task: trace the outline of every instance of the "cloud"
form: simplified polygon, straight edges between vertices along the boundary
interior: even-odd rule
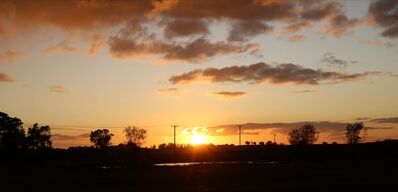
[[[294,90],[296,91],[292,91],[292,93],[297,94],[307,94],[318,93],[318,91],[316,90]]]
[[[372,2],[369,7],[368,11],[369,17],[374,23],[382,28],[381,35],[384,37],[393,38],[397,38],[398,36],[398,5],[398,1],[394,0],[377,0],[379,1]]]
[[[208,31],[207,25],[204,21],[197,19],[176,19],[172,21],[167,23],[164,32],[165,37],[169,38],[180,37],[184,37],[194,35],[204,35],[209,33],[209,29]]]
[[[179,90],[180,89],[174,88],[167,88],[163,89],[159,89],[156,91],[160,94],[164,94],[164,95],[176,97],[181,96],[181,94]]]
[[[218,82],[239,82],[258,83],[265,82],[273,84],[283,84],[306,85],[317,85],[323,83],[342,83],[362,79],[370,75],[382,75],[382,72],[374,72],[354,73],[352,74],[340,72],[316,70],[298,65],[289,63],[272,66],[265,63],[262,62],[246,66],[234,66],[221,68],[219,69],[210,67],[208,68],[195,70],[178,75],[170,76],[169,81],[173,84],[186,84],[201,81],[205,81],[217,83]]]
[[[135,58],[150,55],[161,55],[162,58],[166,60],[176,60],[194,62],[202,61],[221,54],[237,54],[246,52],[253,53],[258,51],[258,44],[236,44],[223,41],[211,42],[203,37],[198,38],[192,41],[180,44],[163,42],[153,39],[141,42],[137,42],[130,38],[111,37],[109,44],[112,56],[118,58]]]
[[[306,21],[300,21],[296,22],[289,24],[283,28],[287,32],[293,33],[299,31],[303,29],[307,29],[312,27],[312,24],[310,22]]]
[[[221,91],[219,92],[212,92],[211,94],[216,96],[220,96],[227,99],[241,97],[247,95],[247,92],[240,92],[242,91],[234,92],[225,91]]]
[[[68,52],[69,53],[78,52],[79,50],[78,48],[69,46],[67,42],[65,41],[56,45],[52,45],[48,47],[42,51],[42,54],[47,55],[53,54],[56,53]]]
[[[0,83],[3,82],[14,82],[14,79],[8,74],[4,73],[0,73]]]
[[[5,17],[10,18],[15,25],[22,26],[33,26],[52,25],[67,30],[74,30],[78,29],[89,30],[110,27],[114,26],[125,21],[133,18],[142,17],[152,9],[152,4],[150,0],[136,1],[120,1],[110,2],[105,0],[87,1],[58,1],[55,3],[51,0],[42,0],[38,3],[33,1],[28,1],[28,2],[15,0],[4,2],[3,11],[6,12]]]
[[[232,25],[232,29],[229,34],[228,39],[230,41],[245,41],[252,37],[256,36],[260,34],[265,33],[273,29],[273,27],[258,21],[246,21],[244,22],[234,22]]]
[[[379,118],[370,120],[371,122],[378,123],[398,123],[398,117],[390,117],[388,118]]]
[[[59,86],[54,86],[49,88],[49,91],[53,93],[62,94],[69,94],[70,92],[69,88],[63,86],[57,85]]]
[[[9,51],[6,51],[2,53],[0,53],[0,64],[3,63],[14,63],[17,59],[21,57],[22,53],[15,51],[7,50]]]
[[[101,47],[105,46],[107,41],[107,37],[105,37],[102,35],[98,33],[94,33],[90,38],[91,42],[89,50],[87,53],[88,56],[93,56]]]
[[[73,135],[57,134],[52,134],[51,137],[53,140],[60,141],[71,140],[75,140],[88,139],[89,137],[89,133],[85,133],[83,134],[77,135]]]
[[[309,38],[308,36],[300,35],[292,35],[288,37],[289,41],[296,42],[308,40]]]
[[[379,47],[383,46],[388,47],[392,47],[395,45],[393,44],[392,43],[379,40],[375,40],[367,39],[369,40],[365,40],[361,41],[367,44]]]
[[[323,31],[328,34],[337,37],[339,37],[348,33],[352,31],[353,28],[357,26],[358,23],[359,25],[359,20],[356,18],[351,18],[349,19],[346,15],[340,14],[337,15],[330,19],[329,24],[324,27]]]
[[[333,53],[329,52],[327,53],[329,54],[324,54],[322,61],[323,62],[331,66],[344,67],[348,66],[350,64],[358,63],[358,61],[350,60],[346,60],[337,58]]]

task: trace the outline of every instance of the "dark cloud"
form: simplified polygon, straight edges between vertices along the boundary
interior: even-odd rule
[[[391,117],[389,118],[379,118],[370,120],[370,122],[379,123],[398,123],[398,117]]]
[[[112,56],[119,58],[132,58],[149,55],[161,55],[162,58],[168,60],[180,60],[185,61],[196,62],[208,59],[211,57],[222,54],[237,54],[247,52],[254,52],[258,51],[258,44],[236,44],[223,41],[211,42],[203,37],[184,43],[180,43],[180,44],[163,42],[156,40],[150,40],[141,42],[137,42],[133,39],[127,38],[112,37],[109,43]]]
[[[330,19],[329,23],[328,24],[324,29],[324,32],[332,36],[339,37],[348,33],[359,23],[359,20],[356,18],[351,18],[349,19],[346,15],[340,14],[339,14]]]
[[[272,27],[268,25],[258,21],[247,21],[243,22],[236,22],[232,25],[232,29],[229,34],[228,40],[231,41],[242,41],[249,40],[247,39],[269,31],[272,30]]]
[[[394,0],[379,0],[372,3],[370,4],[368,12],[370,17],[375,24],[381,26],[382,30],[381,35],[385,37],[393,38],[397,38],[398,36],[398,1]]]
[[[329,65],[334,66],[341,67],[345,67],[349,65],[350,64],[358,63],[358,61],[350,60],[346,60],[337,58],[333,53],[327,53],[329,54],[324,54],[324,58],[322,59],[322,63],[323,62]]]
[[[262,62],[246,66],[232,66],[219,69],[210,67],[203,70],[199,69],[178,75],[174,75],[168,79],[173,84],[185,84],[203,80],[213,82],[239,82],[258,83],[265,82],[273,84],[283,84],[288,83],[298,85],[316,85],[322,83],[341,83],[360,79],[370,75],[374,75],[383,74],[380,72],[376,72],[354,73],[352,74],[340,72],[331,72],[313,69],[294,64],[281,64],[274,66]]]
[[[176,19],[172,21],[167,23],[165,28],[164,30],[164,34],[167,38],[180,37],[184,37],[194,35],[204,35],[209,33],[209,31],[207,27],[207,23],[201,20],[197,19]]]
[[[212,92],[211,94],[216,96],[220,96],[224,98],[232,98],[241,97],[247,95],[247,92],[243,92],[239,91],[235,92],[224,91],[221,91],[217,92]]]
[[[14,79],[8,74],[4,73],[0,73],[0,82],[14,82]]]

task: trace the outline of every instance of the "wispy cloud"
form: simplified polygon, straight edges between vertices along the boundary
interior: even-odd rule
[[[53,93],[62,94],[68,94],[70,93],[70,89],[64,86],[58,85],[57,86],[53,86],[49,88],[49,91]]]
[[[228,99],[242,97],[248,94],[247,92],[236,91],[234,92],[224,91],[221,91],[217,92],[212,92],[211,95],[223,97],[223,98]]]
[[[156,91],[160,94],[174,97],[178,97],[181,96],[181,93],[179,89],[175,88],[162,88],[164,89],[159,89]]]
[[[74,53],[79,51],[79,49],[75,47],[71,47],[68,43],[64,41],[56,45],[52,45],[43,50],[42,52],[44,55],[48,55],[56,53]]]
[[[294,90],[296,91],[292,91],[292,93],[297,94],[309,94],[318,93],[318,91],[316,90]]]

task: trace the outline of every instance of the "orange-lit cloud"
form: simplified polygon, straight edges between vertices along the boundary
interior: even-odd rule
[[[0,82],[12,82],[15,80],[8,74],[4,73],[0,73]]]
[[[173,84],[185,84],[197,81],[224,82],[239,82],[258,83],[265,82],[273,84],[283,84],[288,83],[298,85],[316,85],[322,83],[341,83],[361,79],[371,75],[380,75],[385,73],[379,72],[374,72],[354,73],[352,74],[340,72],[333,72],[312,69],[294,64],[281,64],[273,66],[262,62],[256,64],[240,66],[234,66],[217,69],[218,68],[210,68],[194,70],[180,75],[175,75],[169,78],[169,81]]]
[[[79,50],[78,48],[69,46],[68,43],[66,43],[65,41],[56,45],[52,45],[43,50],[42,52],[44,55],[48,55],[56,53],[71,53],[78,52]]]
[[[64,94],[69,94],[70,92],[69,88],[66,88],[68,87],[57,85],[59,86],[54,86],[49,88],[49,91],[53,93]]]
[[[220,96],[227,99],[236,98],[241,97],[247,95],[247,92],[235,91],[236,92],[224,91],[220,91],[218,92],[212,92],[211,94],[215,96]]]
[[[295,42],[304,41],[309,39],[309,37],[304,35],[292,35],[288,37],[289,40],[293,42]]]

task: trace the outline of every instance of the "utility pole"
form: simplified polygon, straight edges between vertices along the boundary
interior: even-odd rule
[[[241,144],[241,133],[242,125],[238,125],[239,131],[239,147]]]
[[[274,138],[274,142],[276,145],[276,133],[273,133]]]
[[[170,126],[174,128],[174,150],[176,150],[176,128],[180,125],[177,125],[174,124]]]

